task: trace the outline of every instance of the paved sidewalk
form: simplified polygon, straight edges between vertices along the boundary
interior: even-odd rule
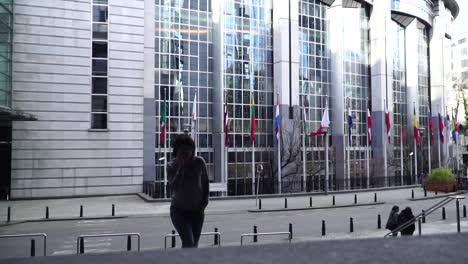
[[[138,195],[127,195],[123,196],[94,197],[86,198],[57,199],[37,200],[5,201],[0,201],[0,223],[6,222],[7,218],[7,207],[11,207],[11,221],[39,220],[45,218],[45,209],[48,205],[51,219],[58,218],[78,218],[80,211],[80,204],[84,206],[84,218],[91,217],[111,217],[111,212],[112,204],[115,204],[116,216],[164,215],[169,213],[170,202],[150,203],[146,203]],[[413,203],[407,199],[411,198],[411,190],[414,190],[415,198],[425,197],[422,187],[421,188],[407,189],[381,191],[357,192],[357,199],[358,203],[370,203],[374,202],[374,193],[377,193],[377,198],[378,202],[384,202],[388,204],[397,203]],[[259,208],[255,199],[250,198],[248,199],[222,200],[212,200],[207,208],[206,214],[223,214],[245,212],[248,210]],[[262,209],[279,209],[284,208],[284,197],[280,198],[266,198],[262,199]],[[308,207],[310,201],[308,196],[288,197],[288,208],[295,208]],[[316,195],[312,197],[313,207],[324,207],[328,206],[332,207],[332,199],[333,195]],[[349,205],[354,203],[354,193],[345,193],[341,194],[335,194],[335,205]],[[428,197],[439,198],[442,194],[437,195],[427,192]]]

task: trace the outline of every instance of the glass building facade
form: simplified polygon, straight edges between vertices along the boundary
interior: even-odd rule
[[[12,36],[13,28],[13,14],[12,12],[13,0],[1,0],[0,3],[0,107],[11,108],[11,95],[12,73],[12,44],[13,34]]]
[[[429,72],[429,43],[427,27],[422,23],[418,21],[417,23],[418,31],[418,91],[419,113],[419,127],[425,129],[421,136],[421,141],[420,150],[418,154],[420,161],[419,166],[421,173],[429,173],[428,150],[428,146],[430,138],[430,133],[428,119],[428,115],[430,110],[430,98],[429,89],[430,85]],[[437,134],[435,132],[434,138]]]

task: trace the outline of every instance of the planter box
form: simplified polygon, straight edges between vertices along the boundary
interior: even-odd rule
[[[427,191],[442,192],[453,192],[457,190],[456,187],[456,183],[455,181],[451,182],[432,182],[426,181],[424,184],[424,186]]]

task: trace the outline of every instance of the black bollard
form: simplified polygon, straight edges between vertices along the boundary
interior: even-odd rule
[[[425,210],[422,210],[422,223],[426,223],[425,212]]]
[[[171,243],[171,247],[174,248],[176,247],[176,240],[175,236],[172,236]],[[174,235],[176,233],[175,230],[172,230],[172,234]]]
[[[260,210],[262,210],[262,201],[263,200],[259,199],[259,203],[258,208]]]
[[[253,233],[256,234],[257,234],[257,227],[255,224],[253,227]],[[254,235],[253,238],[253,242],[258,242],[258,238],[257,235]]]
[[[290,237],[292,240],[293,236],[293,228],[292,223],[289,223],[289,227]]]
[[[376,204],[377,200],[377,193],[374,193],[374,201]]]
[[[460,233],[460,221],[459,206],[459,201],[460,200],[456,199],[456,210],[457,226],[457,232]]]
[[[332,199],[332,204],[334,207],[335,203],[335,196],[333,196]]]
[[[7,211],[7,222],[10,222],[11,220],[11,208],[12,207],[8,206]]]
[[[446,214],[445,207],[442,207],[442,220],[446,220]]]
[[[463,217],[466,218],[467,216],[466,205],[464,205],[463,208]]]
[[[424,187],[424,197],[427,197],[427,191]]]
[[[381,229],[381,216],[382,215],[378,214],[377,221],[377,228],[380,229]]]
[[[351,233],[354,232],[354,228],[353,219],[351,216],[350,221],[350,231]]]
[[[216,233],[214,236],[214,245],[218,245],[219,243],[218,233],[217,235]],[[214,231],[215,233],[218,232],[218,228],[216,227],[215,226]]]
[[[322,236],[325,236],[326,235],[326,231],[325,220],[322,220]]]
[[[414,190],[412,190],[411,193],[411,198],[414,199]]]
[[[31,239],[30,254],[31,257],[35,257],[35,240],[33,239]]]
[[[438,195],[438,191],[435,191],[435,195]]]
[[[132,242],[131,237],[129,234],[127,237],[127,251],[131,251],[132,246]]]
[[[420,236],[422,232],[421,223],[421,218],[418,218],[418,235]]]
[[[47,219],[49,219],[49,208],[50,207],[46,206],[46,210],[45,217]]]
[[[80,205],[80,217],[83,217],[83,205]]]
[[[354,204],[357,204],[357,194],[355,194],[354,197]]]
[[[84,254],[84,238],[82,237],[80,237],[79,244],[79,252],[80,254]]]
[[[309,200],[309,207],[312,207],[312,197],[310,197]]]
[[[284,203],[284,208],[287,209],[288,208],[287,199],[288,198],[285,198]]]
[[[115,206],[116,205],[112,204],[112,213],[111,211],[112,216],[115,216]]]

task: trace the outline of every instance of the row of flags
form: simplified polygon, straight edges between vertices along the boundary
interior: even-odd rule
[[[445,127],[450,128],[453,141],[457,144],[457,137],[459,130],[458,116],[452,114],[452,119],[447,113],[445,123],[441,113],[438,113],[439,140],[443,145],[445,141],[444,131]],[[330,124],[328,109],[328,105],[326,105],[321,122],[317,130],[308,132],[308,123],[306,110],[303,106],[303,130],[305,135],[312,137],[324,134],[325,130]],[[160,140],[160,145],[164,144],[167,126],[166,120],[167,116],[166,104],[166,98],[161,108],[160,127],[161,127]],[[275,142],[278,143],[280,138],[280,126],[281,122],[279,97],[277,99],[275,110],[274,124],[275,134]],[[250,143],[253,145],[255,141],[256,119],[256,109],[254,97],[252,95],[251,104],[251,118]],[[225,100],[224,111],[224,123],[225,145],[229,146],[229,126],[230,122],[228,112],[227,100]],[[416,143],[420,144],[420,138],[418,122],[418,118],[414,105],[413,107],[413,132]],[[351,131],[353,127],[353,119],[351,110],[348,106],[347,112],[348,136],[348,144],[351,145],[352,143]],[[372,117],[370,109],[367,109],[368,143],[372,144]],[[390,117],[387,107],[384,115],[388,141],[391,142],[391,130]],[[431,111],[428,115],[428,122],[431,144],[435,144],[433,119]],[[197,118],[197,96],[195,93],[192,109],[192,127],[194,128]],[[195,129],[192,130],[192,137],[195,137]]]

